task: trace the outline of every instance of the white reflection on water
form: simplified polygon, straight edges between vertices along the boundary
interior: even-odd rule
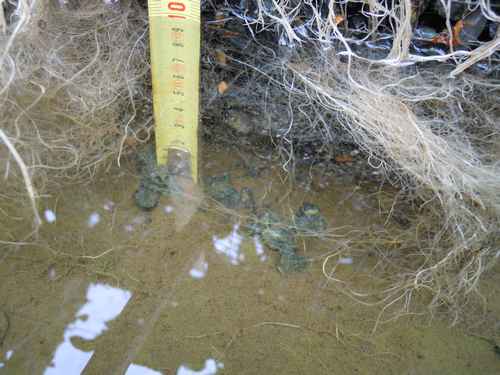
[[[189,272],[190,276],[195,279],[200,279],[205,277],[208,270],[208,263],[205,259],[205,253],[201,252],[198,258],[193,265]]]
[[[10,350],[5,353],[5,360],[8,361],[12,356],[14,352],[13,350]],[[4,367],[5,365],[5,363],[4,362],[0,362],[0,369]]]
[[[107,211],[113,211],[115,207],[115,203],[114,202],[110,200],[106,200],[103,205],[103,208]]]
[[[89,228],[93,228],[95,226],[100,222],[101,218],[99,213],[98,212],[94,212],[92,213],[91,213],[87,221],[87,224]]]
[[[144,366],[133,364],[131,364],[127,369],[125,373],[125,375],[162,375],[162,373]]]
[[[254,236],[253,238],[255,247],[256,253],[260,260],[263,262],[267,260],[267,257],[264,251],[264,247],[258,236]]]
[[[353,258],[349,257],[343,257],[338,259],[337,263],[343,265],[349,265],[353,264]]]
[[[106,323],[116,318],[121,312],[131,297],[131,292],[113,287],[103,284],[92,284],[88,287],[87,294],[87,301],[79,310],[76,314],[76,320],[69,324],[65,329],[63,342],[57,347],[52,361],[51,366],[47,367],[44,373],[46,375],[80,374],[94,353],[93,351],[88,352],[75,348],[71,342],[71,338],[78,337],[88,340],[93,340],[107,330],[107,325]]]
[[[49,223],[54,223],[56,220],[56,216],[55,212],[49,209],[46,209],[44,212],[44,216],[46,221]]]
[[[238,233],[239,225],[235,224],[231,233],[227,236],[223,238],[219,238],[214,235],[213,238],[213,243],[215,250],[218,254],[222,254],[229,258],[231,264],[237,265],[244,260],[244,254],[240,252],[240,247],[243,237]]]
[[[5,359],[8,360],[11,358],[14,352],[13,350],[8,350],[5,354]]]
[[[204,369],[203,367],[201,370],[193,370],[185,365],[180,366],[177,371],[177,375],[215,375],[220,368],[221,370],[224,366],[224,364],[213,359],[210,358],[205,361]]]

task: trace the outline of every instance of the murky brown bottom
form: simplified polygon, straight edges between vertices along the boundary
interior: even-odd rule
[[[500,374],[500,360],[491,343],[449,327],[449,322],[422,316],[407,316],[378,326],[372,333],[382,307],[363,305],[344,295],[341,284],[326,280],[322,271],[323,257],[334,252],[339,241],[300,239],[301,251],[314,260],[306,272],[283,274],[276,270],[277,253],[266,248],[260,254],[253,239],[235,227],[243,218],[211,205],[200,208],[183,228],[176,230],[176,210],[183,206],[165,199],[150,214],[135,207],[132,196],[138,182],[131,167],[99,178],[95,185],[71,187],[44,200],[42,209],[52,209],[58,217],[53,224],[44,224],[37,244],[21,246],[2,245],[0,269],[0,374],[242,374]],[[259,179],[252,179],[237,169],[232,171],[235,185],[253,187],[258,204],[271,206],[288,216],[305,201],[318,204],[332,229],[331,234],[347,240],[358,229],[377,228],[383,224],[376,198],[359,188],[330,181],[331,185],[321,192],[307,192],[298,188],[293,190],[280,172],[280,166],[272,166]],[[377,263],[367,251],[363,257],[356,253],[352,264],[339,264],[334,275],[359,290],[369,291],[375,282],[368,276]],[[214,174],[231,169],[234,163],[222,152],[210,155],[204,174]],[[490,313],[500,317],[500,276],[490,275]],[[233,259],[221,252],[232,247],[237,249]]]

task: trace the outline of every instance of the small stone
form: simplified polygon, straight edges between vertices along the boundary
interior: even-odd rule
[[[141,186],[134,196],[137,206],[144,209],[150,209],[155,208],[158,203],[160,198],[160,194],[156,191],[142,187]]]
[[[256,206],[254,197],[253,192],[250,188],[242,188],[240,194],[240,198],[239,207],[245,209],[249,209],[253,211],[255,210]]]
[[[420,26],[415,29],[414,36],[418,38],[425,39],[430,39],[434,38],[437,34],[436,30],[430,27],[424,26]]]
[[[224,122],[230,127],[239,133],[245,134],[249,134],[254,128],[253,123],[253,118],[250,114],[234,109],[232,109],[227,111]]]

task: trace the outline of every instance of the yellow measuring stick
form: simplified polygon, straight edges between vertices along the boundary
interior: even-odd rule
[[[171,154],[181,152],[186,154],[190,164],[191,175],[195,184],[198,179],[198,135],[199,107],[199,71],[200,49],[200,0],[148,0],[150,31],[150,42],[154,116],[155,120],[156,150],[157,160],[160,165],[170,162]]]

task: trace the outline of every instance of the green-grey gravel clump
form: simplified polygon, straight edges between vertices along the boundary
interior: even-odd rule
[[[258,216],[250,226],[252,233],[259,235],[265,245],[273,250],[281,252],[293,253],[296,251],[295,234],[284,222],[279,216],[270,210],[266,210],[265,212]]]
[[[283,273],[296,272],[305,270],[309,262],[306,257],[297,254],[296,236],[294,231],[291,226],[286,225],[282,219],[272,211],[268,210],[256,217],[256,219],[247,226],[252,235],[258,235],[261,239],[264,245],[273,250],[279,252],[280,256],[278,266],[278,270]]]
[[[137,158],[139,173],[141,177],[138,189],[134,195],[135,201],[140,208],[149,209],[156,207],[162,195],[166,196],[172,192],[174,184],[170,174],[166,166],[157,166],[156,158],[154,148],[149,145],[146,149],[138,153]]]
[[[210,197],[224,206],[231,209],[245,209],[254,212],[256,208],[253,192],[250,188],[246,187],[242,188],[240,192],[232,185],[231,178],[229,173],[225,173],[225,174],[209,177],[205,179],[205,191]]]
[[[293,223],[289,224],[269,209],[252,219],[247,228],[251,234],[259,236],[265,246],[279,253],[280,257],[277,267],[279,271],[284,273],[304,271],[310,262],[306,257],[297,254],[296,234],[324,231],[327,223],[321,215],[317,206],[309,203],[304,203],[293,217]],[[149,146],[137,155],[137,162],[140,175],[140,184],[134,195],[137,206],[143,209],[152,209],[158,205],[161,196],[166,196],[176,192],[175,177],[166,166],[157,166],[155,151],[153,146]],[[232,185],[229,173],[205,178],[205,191],[211,198],[230,209],[244,209],[255,213],[257,210],[252,190],[248,188],[243,188],[239,191]]]
[[[240,194],[234,187],[231,182],[230,175],[227,173],[222,175],[209,177],[205,180],[205,189],[208,195],[218,202],[226,207],[231,209],[235,209],[239,207],[240,198]]]
[[[322,215],[318,206],[310,203],[304,203],[297,211],[294,216],[294,222],[297,232],[302,233],[314,233],[323,232],[327,227],[326,221]]]
[[[280,272],[284,273],[297,272],[303,271],[308,267],[309,262],[306,257],[294,253],[290,254],[286,253],[281,253],[279,263],[277,268]]]

